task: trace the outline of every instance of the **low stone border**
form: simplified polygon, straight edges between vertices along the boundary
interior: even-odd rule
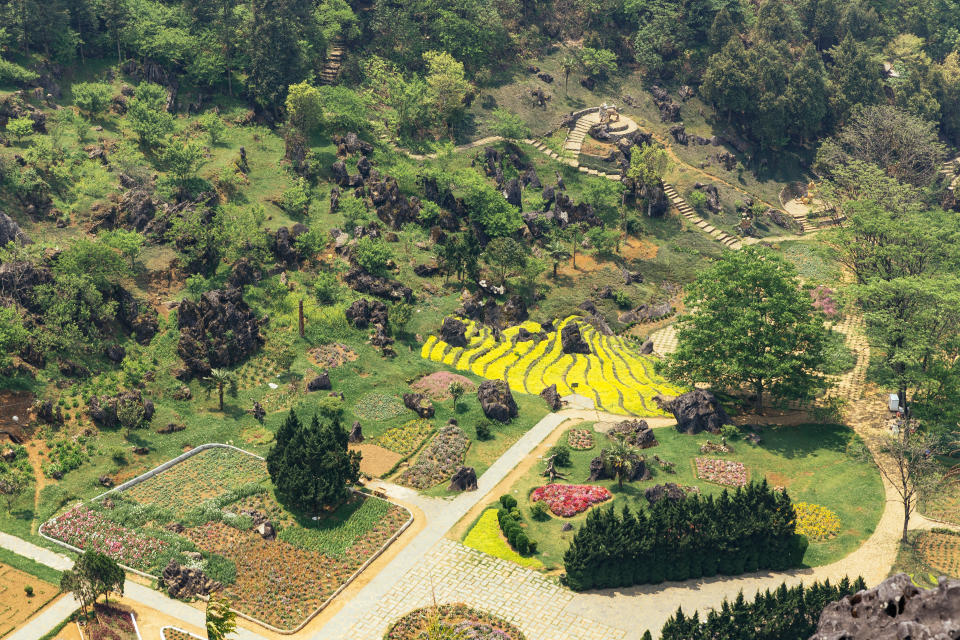
[[[408,518],[404,524],[374,553],[352,574],[315,610],[293,629],[280,629],[242,612],[232,609],[239,617],[259,625],[278,634],[289,635],[297,633],[328,606],[332,601],[397,540],[408,527],[413,523],[414,517],[411,511],[402,505],[393,502],[385,497],[373,496],[355,489],[350,491],[362,496],[366,499],[371,498],[379,499],[408,512]],[[264,461],[263,457],[233,446],[219,443],[206,443],[190,450],[129,481],[115,487],[91,499],[90,502],[97,501],[111,494],[120,492],[145,481],[206,450],[216,448],[231,449]],[[83,550],[45,534],[42,528],[54,518],[52,518],[38,527],[38,533],[42,538],[81,555]],[[148,579],[160,581],[158,577],[121,564],[124,570]],[[207,601],[209,597],[197,596],[201,600]]]

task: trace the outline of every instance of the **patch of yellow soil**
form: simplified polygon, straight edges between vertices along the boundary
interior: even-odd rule
[[[35,612],[43,607],[60,593],[58,588],[31,575],[4,564],[0,564],[0,636],[3,636],[28,620]],[[28,597],[23,588],[29,585],[33,587],[34,596]]]
[[[349,445],[350,450],[359,451],[362,456],[360,468],[361,472],[373,477],[381,477],[392,469],[401,459],[401,455],[375,444],[362,443]]]
[[[621,253],[622,257],[628,260],[642,260],[647,261],[655,259],[658,253],[659,246],[649,240],[628,236],[627,240],[621,247]]]

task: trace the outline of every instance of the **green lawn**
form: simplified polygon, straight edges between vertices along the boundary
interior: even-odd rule
[[[60,580],[61,572],[28,558],[21,556],[6,549],[0,548],[0,563],[5,564],[54,585],[58,585]]]
[[[767,479],[772,486],[785,486],[794,502],[805,501],[822,505],[834,511],[841,520],[841,533],[836,538],[823,542],[812,542],[804,558],[804,565],[819,566],[838,560],[852,551],[873,532],[883,510],[883,490],[879,475],[871,463],[859,461],[846,454],[847,444],[857,437],[845,426],[809,424],[797,427],[767,427],[762,432],[763,441],[758,447],[739,439],[731,442],[735,453],[723,455],[699,454],[699,446],[708,440],[718,441],[719,437],[706,434],[691,436],[679,434],[672,428],[656,429],[659,446],[644,450],[643,454],[651,464],[652,479],[646,482],[628,483],[620,490],[614,480],[594,483],[607,487],[614,496],[613,503],[619,510],[624,504],[634,508],[645,507],[644,489],[655,484],[668,482],[699,487],[703,494],[718,494],[723,488],[696,478],[693,457],[720,457],[743,462],[751,480]],[[538,558],[550,569],[562,568],[562,556],[578,527],[586,517],[586,513],[567,519],[554,516],[542,523],[530,517],[528,495],[533,489],[546,483],[541,474],[544,465],[538,464],[510,488],[510,493],[517,498],[529,535],[539,546]],[[603,434],[596,434],[596,446],[590,451],[572,451],[572,466],[564,469],[570,483],[587,484],[589,461],[596,456],[607,441]],[[669,474],[660,470],[652,455],[676,463],[676,474]],[[566,521],[574,525],[573,531],[563,532],[561,528]]]

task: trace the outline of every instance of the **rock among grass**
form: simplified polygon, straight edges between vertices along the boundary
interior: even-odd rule
[[[718,434],[722,425],[732,422],[715,396],[709,391],[698,388],[679,396],[670,403],[670,409],[677,421],[677,430],[682,433],[694,434],[706,431]]]
[[[505,423],[518,415],[518,408],[507,384],[500,380],[487,380],[480,384],[477,392],[477,396],[485,415],[490,419]]]

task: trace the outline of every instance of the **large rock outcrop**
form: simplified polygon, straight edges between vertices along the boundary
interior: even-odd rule
[[[359,267],[355,267],[345,275],[344,280],[348,286],[356,291],[373,295],[390,300],[410,302],[413,296],[412,290],[400,282],[369,274]]]
[[[181,335],[177,351],[192,375],[207,376],[212,368],[230,367],[240,363],[263,346],[264,340],[260,333],[260,328],[266,319],[257,318],[243,299],[240,289],[232,287],[205,292],[198,303],[185,299],[178,308],[178,325]]]
[[[603,449],[600,454],[592,460],[589,466],[589,470],[590,474],[588,480],[592,482],[594,481],[608,479],[615,479],[616,475],[613,469],[609,468],[604,464],[604,460],[606,449]],[[633,453],[629,455],[631,463],[632,472],[629,477],[624,478],[625,481],[644,481],[650,479],[651,475],[644,458]]]
[[[941,577],[937,587],[925,590],[914,585],[907,574],[901,573],[887,579],[874,588],[858,592],[826,606],[821,614],[817,632],[810,640],[955,640],[960,638],[960,580]]]
[[[481,383],[477,390],[477,397],[485,415],[490,419],[505,423],[518,415],[518,409],[515,401],[506,382],[499,380],[488,380]]]
[[[665,498],[674,502],[678,502],[686,497],[686,492],[678,485],[674,483],[667,483],[663,484],[657,484],[644,490],[644,496],[651,506],[657,502]]]
[[[702,389],[695,389],[674,399],[670,404],[670,409],[677,421],[677,430],[682,433],[695,434],[704,431],[718,433],[722,425],[730,423],[730,419],[715,396],[709,391]]]
[[[29,244],[32,242],[15,221],[2,211],[0,211],[0,247],[6,246],[9,242],[16,242],[20,244]]]
[[[478,487],[476,470],[472,467],[468,467],[464,466],[459,468],[452,477],[448,490],[451,491],[475,491]]]
[[[88,413],[93,421],[104,428],[114,428],[121,425],[125,415],[142,415],[142,422],[137,425],[122,425],[125,426],[144,426],[151,421],[156,409],[152,401],[143,397],[139,390],[120,392],[114,396],[92,397],[88,403]],[[126,411],[126,409],[133,409],[133,411]]]
[[[658,446],[658,442],[656,439],[653,431],[645,420],[639,419],[625,420],[618,423],[608,431],[608,436],[614,439],[622,438],[626,444],[643,449]]]
[[[383,302],[376,300],[358,299],[348,307],[345,313],[347,320],[355,327],[359,329],[365,329],[369,327],[378,325],[388,326],[388,308]]]
[[[564,326],[561,332],[561,345],[563,353],[568,354],[590,354],[590,350],[589,346],[583,338],[580,331],[579,326],[575,323],[571,322]]]
[[[561,409],[563,404],[559,394],[556,384],[552,384],[544,389],[539,393],[540,397],[544,399],[551,411],[557,411]]]
[[[440,339],[453,347],[467,347],[467,341],[465,336],[466,326],[461,320],[453,317],[446,317],[444,320],[440,330]]]
[[[223,584],[211,579],[201,570],[184,567],[172,559],[163,570],[161,576],[161,582],[166,589],[168,594],[171,598],[184,599],[200,595],[206,596],[221,589]]]
[[[132,333],[137,342],[142,345],[148,345],[159,330],[158,314],[148,303],[135,297],[127,289],[119,288],[115,296],[118,302],[118,318],[125,328]]]
[[[403,402],[406,407],[416,413],[421,419],[428,419],[433,417],[435,413],[435,409],[431,401],[422,394],[412,393],[407,393],[403,395]]]

